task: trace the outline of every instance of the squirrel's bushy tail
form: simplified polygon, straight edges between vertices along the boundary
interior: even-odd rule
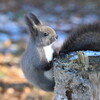
[[[95,24],[90,24],[81,26],[78,28],[72,31],[71,35],[69,37],[64,43],[62,47],[60,52],[63,53],[69,53],[75,51],[85,50],[100,51],[100,23],[93,23]]]

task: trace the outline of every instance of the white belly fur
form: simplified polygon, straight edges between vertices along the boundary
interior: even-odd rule
[[[53,44],[48,45],[50,46],[45,46],[44,49],[45,55],[48,62],[52,60],[54,51],[52,46]],[[50,71],[45,71],[44,73],[44,77],[45,75],[48,79],[53,80],[53,69],[48,70]]]
[[[52,47],[53,44],[48,45],[50,46],[45,46],[44,49],[45,55],[48,62],[52,60],[54,51]]]

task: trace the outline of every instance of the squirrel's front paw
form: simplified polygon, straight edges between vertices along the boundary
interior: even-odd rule
[[[46,71],[50,70],[53,66],[53,62],[51,60],[50,62],[42,65],[38,68],[37,69],[37,70]]]
[[[43,70],[48,71],[46,70],[50,70],[53,66],[53,61],[50,61],[44,68]]]
[[[63,58],[64,56],[65,58],[65,53],[61,52],[59,53],[59,57]]]
[[[55,52],[54,52],[53,56],[54,60],[55,58],[59,58],[59,53]]]

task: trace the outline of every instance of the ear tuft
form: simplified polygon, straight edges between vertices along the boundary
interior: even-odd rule
[[[32,19],[30,18],[29,14],[25,14],[25,16],[26,24],[30,27],[34,26],[33,25]]]

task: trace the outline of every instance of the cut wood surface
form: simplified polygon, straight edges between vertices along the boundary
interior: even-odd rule
[[[65,56],[65,57],[60,58],[56,58],[54,64],[54,71],[55,87],[55,100],[100,100],[100,52],[94,53],[94,55],[90,55],[90,53],[88,57],[88,54],[82,51],[78,51],[80,52],[70,54]]]

